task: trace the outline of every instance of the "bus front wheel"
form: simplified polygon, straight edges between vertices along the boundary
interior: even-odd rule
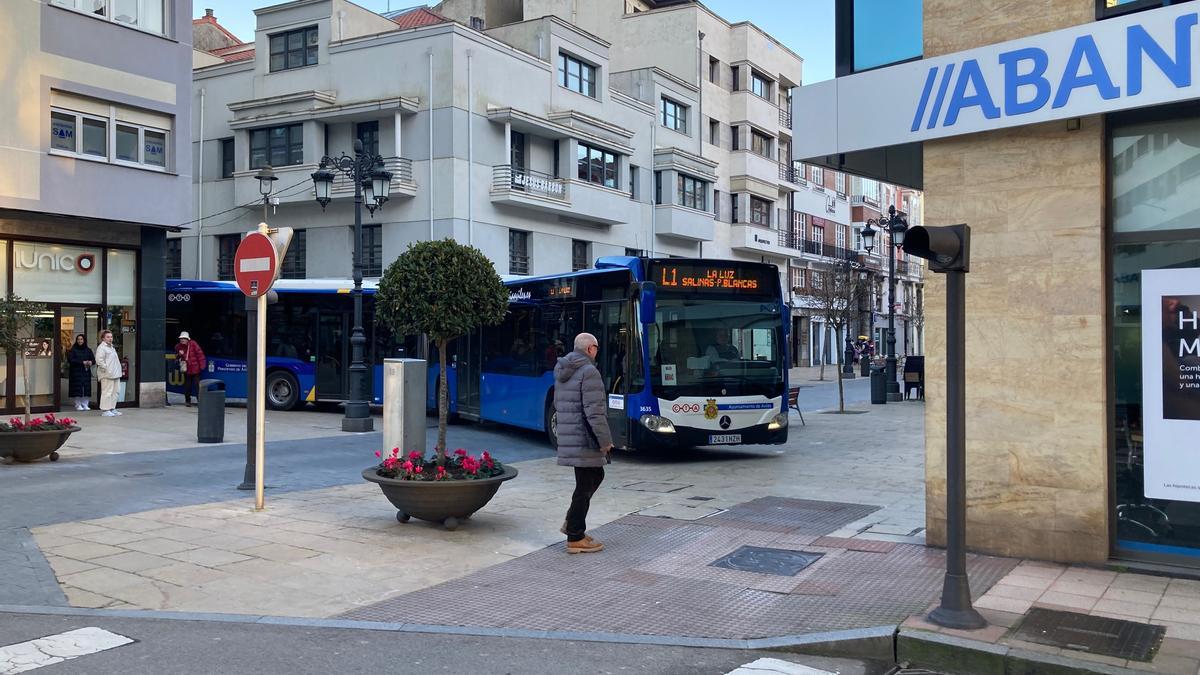
[[[268,373],[265,385],[267,406],[273,410],[289,410],[296,407],[299,403],[300,397],[299,385],[296,379],[292,374],[285,371],[275,371]]]

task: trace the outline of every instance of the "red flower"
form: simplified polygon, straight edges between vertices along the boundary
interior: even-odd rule
[[[414,450],[409,453],[409,458],[413,460],[418,460],[423,458],[423,453]]]
[[[465,457],[468,455],[467,450],[459,448],[461,449],[458,449],[453,453],[457,456],[461,457]]]
[[[444,466],[437,466],[437,473],[435,479],[442,480],[446,478],[446,471]]]
[[[421,474],[423,471],[423,467],[419,465],[418,465],[414,468],[413,472],[416,474]]]
[[[414,464],[411,460],[407,460],[400,466],[407,472],[413,472],[414,468]]]
[[[377,451],[374,453],[377,458],[381,457],[381,451]]]

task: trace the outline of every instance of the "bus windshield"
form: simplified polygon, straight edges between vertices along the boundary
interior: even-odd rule
[[[656,305],[656,323],[648,328],[652,391],[657,398],[673,399],[683,396],[779,396],[782,390],[783,340],[779,304],[744,300],[719,301],[660,297]]]

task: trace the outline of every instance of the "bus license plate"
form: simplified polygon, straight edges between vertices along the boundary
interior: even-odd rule
[[[710,435],[709,440],[709,444],[736,444],[742,442],[741,434],[717,434],[715,435]]]

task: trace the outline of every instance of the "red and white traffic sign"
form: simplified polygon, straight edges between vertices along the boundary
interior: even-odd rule
[[[241,242],[237,249],[234,260],[234,273],[236,282],[240,290],[248,297],[258,297],[266,294],[276,279],[278,271],[277,249],[273,241],[264,233],[254,232],[247,235]]]

